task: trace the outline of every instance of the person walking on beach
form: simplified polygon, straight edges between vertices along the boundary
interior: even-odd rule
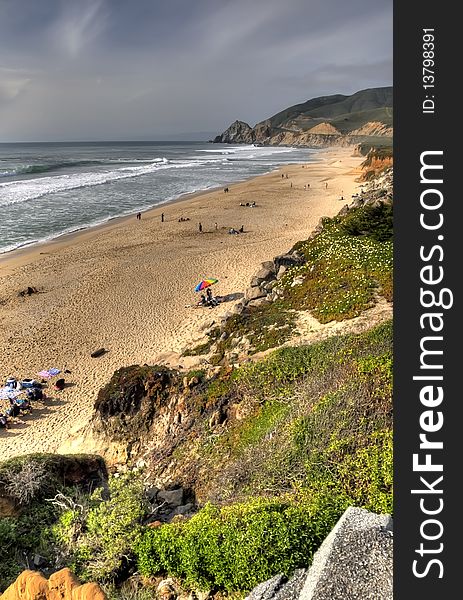
[[[214,225],[215,225],[215,229],[217,232],[218,228],[218,225],[216,221]]]
[[[199,232],[202,232],[202,226],[201,221],[198,225]]]
[[[162,213],[161,216],[161,222],[164,222],[164,213]]]
[[[141,214],[139,211],[136,216],[137,220],[140,220],[141,218]]]
[[[328,182],[326,182],[325,184],[325,188],[326,190],[328,186]]]

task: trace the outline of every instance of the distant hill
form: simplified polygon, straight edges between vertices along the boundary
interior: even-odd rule
[[[291,106],[252,127],[241,121],[236,121],[224,132],[212,141],[220,143],[255,143],[269,145],[299,145],[306,146],[349,145],[353,143],[368,142],[375,146],[379,144],[392,144],[393,87],[364,89],[349,96],[339,94],[314,98],[303,103]]]

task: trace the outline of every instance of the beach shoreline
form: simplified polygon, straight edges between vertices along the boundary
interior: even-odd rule
[[[24,418],[24,424],[14,424],[9,431],[0,430],[0,451],[3,459],[30,452],[55,452],[90,420],[96,395],[116,369],[133,364],[155,364],[157,357],[170,352],[177,353],[200,337],[202,328],[231,309],[234,302],[227,302],[212,310],[191,308],[199,296],[193,292],[196,282],[205,277],[216,277],[220,280],[213,290],[218,295],[242,295],[261,262],[287,251],[299,240],[307,238],[322,216],[335,216],[357,190],[357,178],[362,157],[353,156],[353,148],[333,148],[317,154],[316,160],[301,164],[285,165],[269,173],[228,185],[229,193],[220,188],[192,194],[149,209],[137,220],[135,215],[119,217],[97,226],[63,235],[48,242],[25,247],[0,255],[0,357],[2,384],[9,375],[19,378],[36,377],[40,370],[55,367],[71,372],[63,376],[69,385],[61,393],[45,389],[51,400]],[[102,346],[108,351],[98,358],[91,358],[90,353]],[[244,234],[230,235],[228,230],[244,225]],[[19,295],[30,286],[38,293]],[[253,209],[245,203],[257,203]]]

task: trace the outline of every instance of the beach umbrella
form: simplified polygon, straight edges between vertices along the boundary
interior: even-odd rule
[[[196,285],[195,290],[197,292],[201,291],[214,284],[218,282],[218,279],[212,278],[208,279],[204,279]]]

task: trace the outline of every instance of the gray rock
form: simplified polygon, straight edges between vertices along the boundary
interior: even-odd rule
[[[274,269],[262,268],[254,274],[253,279],[254,279],[260,282],[265,281],[266,281],[275,277],[275,273]]]
[[[47,563],[47,559],[44,557],[36,553],[34,556],[33,561],[34,566],[37,568],[39,568],[45,566]]]
[[[232,311],[233,314],[239,314],[243,311],[244,305],[244,303],[240,302],[233,306]]]
[[[275,267],[274,261],[266,261],[262,263],[262,267],[263,269],[267,269],[271,271],[276,272]]]
[[[288,267],[303,264],[304,258],[297,254],[287,254],[277,256],[274,260],[275,265],[278,273],[279,268],[282,266]]]
[[[255,299],[256,300],[251,300],[249,301],[247,306],[250,307],[257,307],[270,303],[271,299],[267,296],[264,297]]]
[[[356,507],[349,507],[315,554],[307,578],[300,596],[300,600],[393,600],[393,547],[392,520],[389,515],[378,515]]]
[[[180,488],[172,490],[163,490],[159,491],[157,497],[159,501],[164,501],[171,506],[177,507],[183,505],[183,494],[184,496],[183,488]]]
[[[289,581],[279,590],[275,596],[274,600],[294,600],[298,599],[301,591],[305,583],[306,578],[307,574],[307,569],[296,569],[293,575]]]
[[[266,292],[262,290],[258,287],[252,287],[247,289],[245,293],[245,299],[248,300],[255,300],[255,299],[264,297],[266,294]]]
[[[154,502],[156,499],[158,492],[160,491],[159,488],[152,486],[146,490],[146,495],[149,501],[150,502]]]
[[[297,569],[289,581],[287,577],[281,574],[277,575],[270,579],[256,586],[246,598],[246,600],[295,600],[297,599],[306,579],[307,570],[303,569]]]
[[[351,202],[350,207],[352,209],[358,208],[364,205],[364,200],[360,198],[356,198],[358,199],[355,199]]]
[[[193,513],[194,511],[194,506],[191,502],[186,504],[178,507],[174,509],[172,516],[181,515],[189,515]]]
[[[277,277],[277,279],[280,279],[287,270],[288,267],[284,265],[281,265],[278,270]]]
[[[255,587],[251,592],[244,600],[270,600],[275,597],[275,594],[280,590],[282,586],[288,579],[283,575],[279,574]]]
[[[272,280],[272,281],[267,282],[260,287],[268,292],[272,290],[277,284],[277,282],[276,280]]]

